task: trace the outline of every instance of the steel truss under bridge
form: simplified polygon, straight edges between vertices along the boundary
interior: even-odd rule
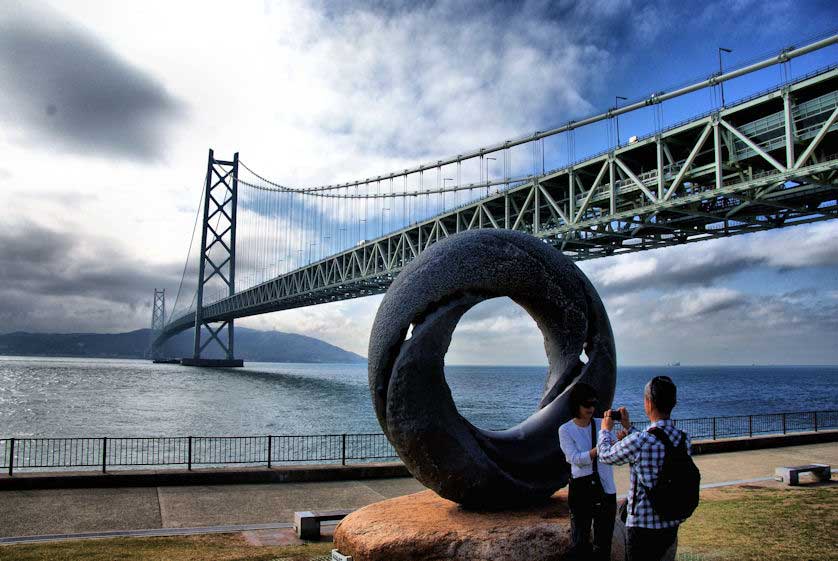
[[[584,260],[835,218],[838,214],[838,69],[834,67],[759,95],[569,166],[517,181],[501,191],[281,275],[207,305],[201,312],[203,322],[219,321],[383,293],[403,267],[436,242],[458,232],[476,229],[510,229],[529,233],[562,250],[574,260]],[[160,340],[195,326],[195,315],[192,311],[172,320],[160,335]]]

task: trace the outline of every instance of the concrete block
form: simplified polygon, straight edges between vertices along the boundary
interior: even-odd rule
[[[317,540],[320,536],[320,521],[315,515],[315,514],[309,511],[299,511],[294,513],[294,528],[299,538],[306,540]]]
[[[775,480],[783,482],[791,486],[795,486],[799,485],[799,475],[802,473],[811,473],[820,481],[829,481],[831,478],[831,466],[824,464],[807,464],[809,465],[777,467],[775,470]]]

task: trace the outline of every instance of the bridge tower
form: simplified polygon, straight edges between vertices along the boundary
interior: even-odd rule
[[[160,350],[159,346],[155,344],[157,337],[162,331],[165,325],[165,289],[160,289],[154,288],[154,294],[151,323],[150,344],[150,354],[152,359],[156,360],[160,358]]]
[[[209,149],[203,207],[203,214],[195,318],[195,331],[193,357],[182,359],[181,364],[189,366],[213,366],[228,367],[243,366],[243,361],[234,357],[234,323],[232,318],[206,321],[203,316],[203,305],[204,289],[209,280],[217,276],[230,297],[235,294],[236,228],[238,180],[238,153],[234,153],[233,161],[216,159],[213,151]],[[226,359],[209,359],[200,357],[202,353],[211,342],[217,343],[226,355]],[[222,335],[226,329],[226,338]],[[208,337],[203,337],[204,331]]]

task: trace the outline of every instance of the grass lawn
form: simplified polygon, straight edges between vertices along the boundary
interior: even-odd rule
[[[198,536],[137,538],[118,538],[0,546],[0,561],[67,561],[71,560],[100,561],[262,561],[308,561],[319,556],[329,555],[333,546],[331,542],[313,543],[300,546],[273,546],[261,547],[248,544],[240,534],[214,534]]]
[[[742,486],[703,491],[701,504],[692,518],[679,531],[679,561],[838,561],[838,484],[828,486],[791,488]],[[240,534],[152,538],[121,538],[0,546],[0,561],[61,561],[82,559],[86,561],[204,561],[306,561],[329,554],[332,547],[330,542],[313,543],[302,546],[277,546],[261,547],[248,544]]]
[[[679,561],[838,561],[838,486],[832,484],[827,486],[790,488],[786,487],[762,487],[742,486],[709,490],[702,493],[702,501],[694,516],[683,525],[679,532]]]

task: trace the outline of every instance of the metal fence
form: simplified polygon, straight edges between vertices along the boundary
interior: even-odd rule
[[[383,434],[339,434],[337,435],[196,437],[44,438],[14,438],[0,439],[0,468],[10,475],[21,469],[64,468],[99,468],[104,472],[111,468],[159,466],[212,467],[234,464],[261,465],[271,466],[283,464],[368,462],[373,460],[397,458],[397,454]]]
[[[272,466],[282,464],[365,462],[397,458],[397,454],[384,435],[379,434],[337,434],[333,435],[200,437],[38,438],[0,438],[0,468],[11,476],[16,470],[54,468],[97,468],[105,472],[109,468],[138,468],[146,466],[185,466],[188,470],[195,466],[209,467],[236,464]],[[684,419],[675,420],[676,426],[688,432],[693,440],[701,440],[838,429],[838,410]]]
[[[838,428],[838,410],[825,411],[799,412],[686,419],[675,420],[676,427],[685,431],[689,434],[692,440],[715,440],[719,438],[751,437],[755,435],[778,434],[784,434],[792,432],[806,432]]]

